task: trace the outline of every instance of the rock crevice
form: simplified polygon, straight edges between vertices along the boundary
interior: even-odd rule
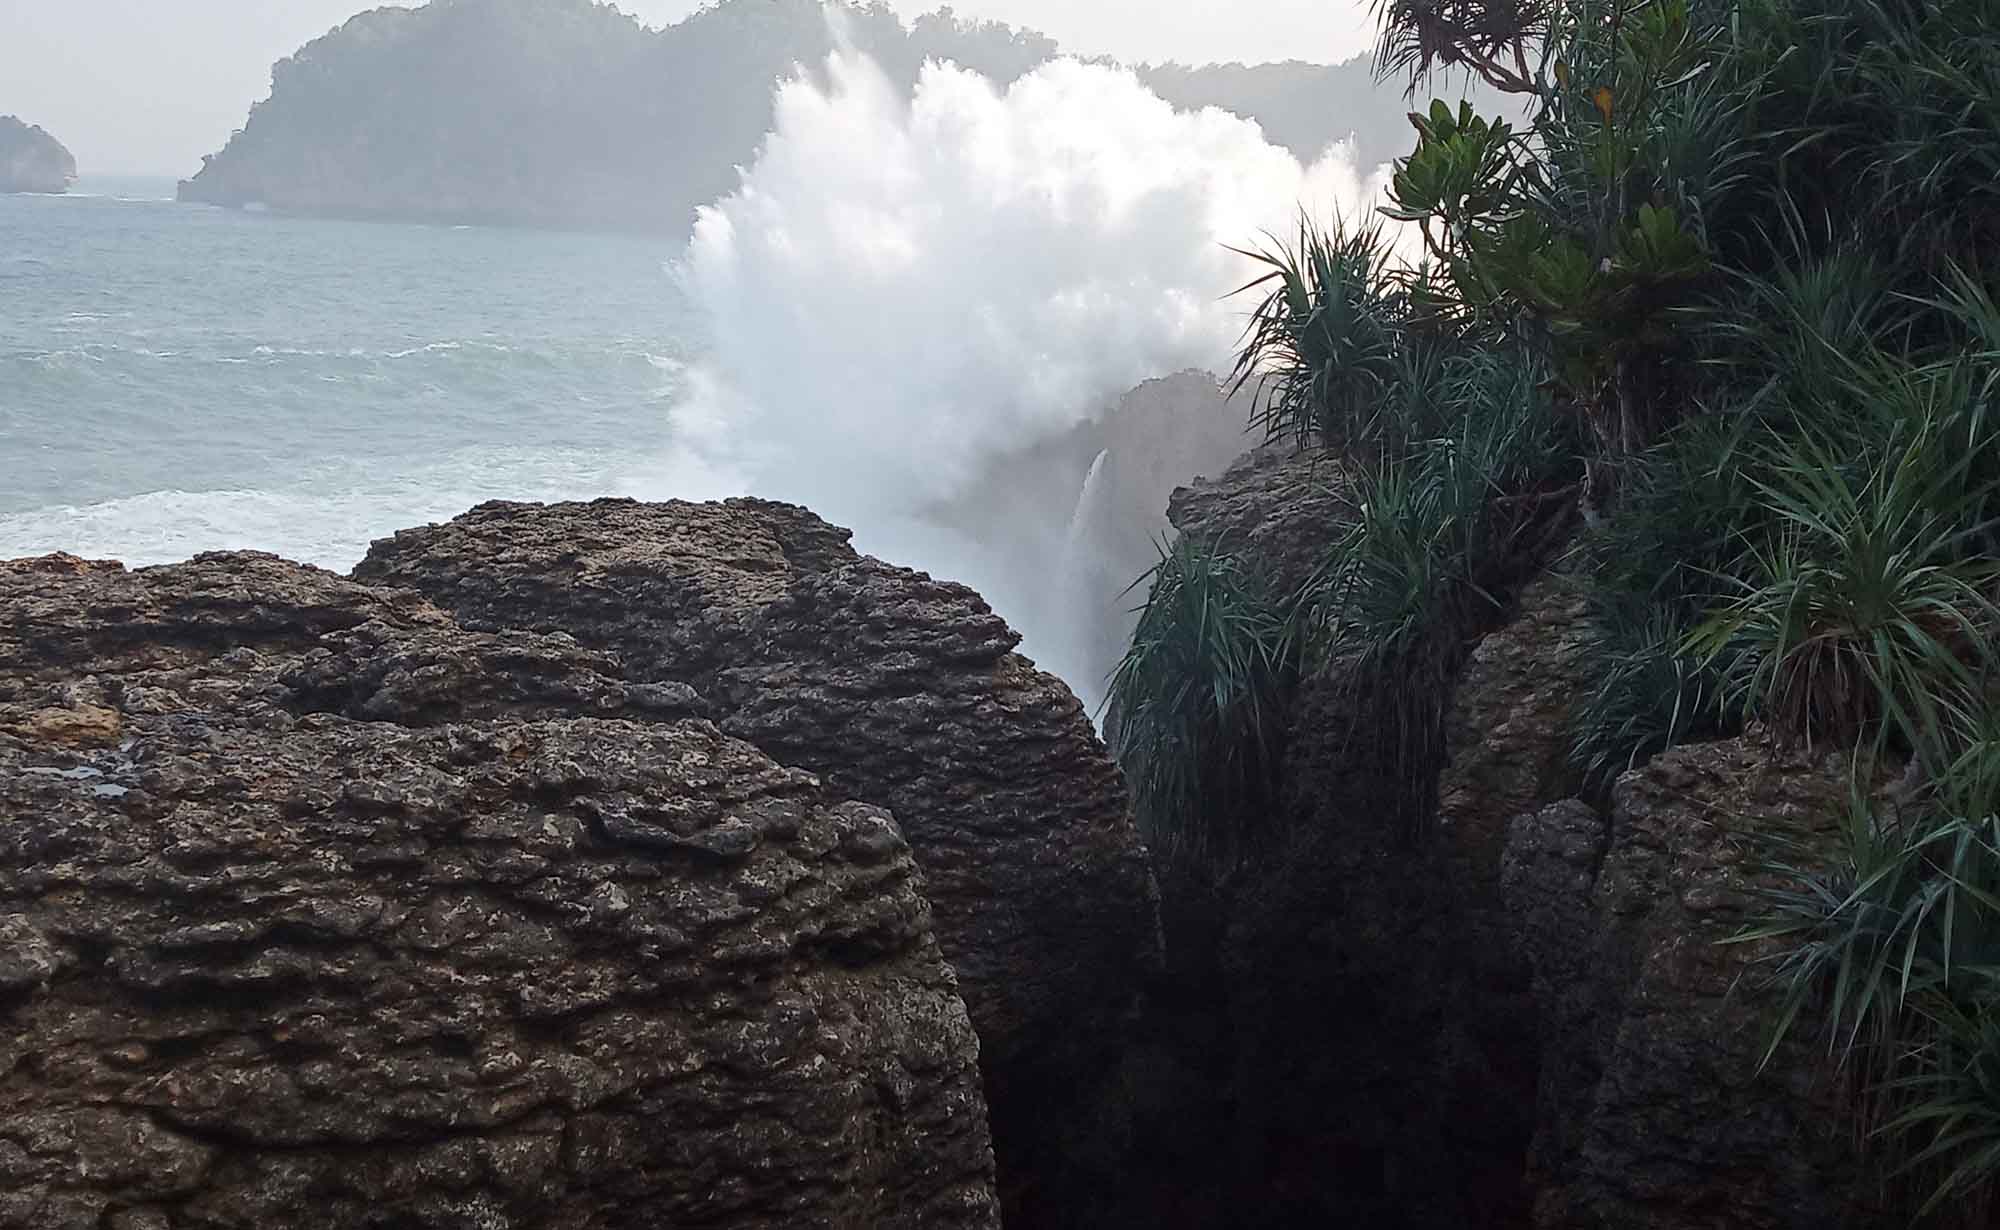
[[[1231,1148],[1207,1190],[1243,1224],[1277,1227],[1353,1220],[1381,1226],[1806,1230],[1881,1225],[1834,1086],[1805,1045],[1789,1047],[1758,1071],[1771,1001],[1751,969],[1758,947],[1723,943],[1749,921],[1756,891],[1778,883],[1762,865],[1765,838],[1778,833],[1833,856],[1845,770],[1749,738],[1680,748],[1626,773],[1600,807],[1581,800],[1568,746],[1571,705],[1595,683],[1586,611],[1574,584],[1559,573],[1511,577],[1511,609],[1474,643],[1441,684],[1443,749],[1428,836],[1414,841],[1401,825],[1393,767],[1353,751],[1356,699],[1334,681],[1305,680],[1292,703],[1270,838],[1214,884],[1181,874],[1164,882],[1173,987],[1209,1031],[1185,1030],[1177,1052],[1185,1067],[1200,1071],[1202,1048],[1220,1047],[1233,1061],[1215,1075],[1227,1094],[1197,1103]],[[1251,452],[1219,480],[1175,493],[1175,524],[1246,558],[1283,590],[1317,568],[1351,511],[1336,456],[1268,447]]]

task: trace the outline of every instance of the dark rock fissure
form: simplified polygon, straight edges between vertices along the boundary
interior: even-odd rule
[[[1524,558],[1501,588],[1516,591],[1507,613],[1474,630],[1463,655],[1442,678],[1444,713],[1429,837],[1412,845],[1397,826],[1398,787],[1343,734],[1361,717],[1338,687],[1306,685],[1295,703],[1273,837],[1218,883],[1187,874],[1164,880],[1169,969],[1155,1004],[1182,1017],[1178,1046],[1190,1070],[1204,1047],[1221,1045],[1232,1057],[1199,1132],[1215,1145],[1206,1198],[1154,1225],[1700,1229],[1882,1226],[1829,1084],[1803,1045],[1790,1048],[1768,1074],[1756,1070],[1767,1000],[1746,972],[1760,949],[1720,944],[1746,922],[1750,886],[1771,881],[1756,861],[1756,837],[1783,830],[1830,850],[1843,769],[1744,740],[1676,750],[1629,774],[1597,805],[1577,799],[1564,730],[1570,702],[1589,685],[1585,614],[1572,584]],[[1318,563],[1347,507],[1340,465],[1323,455],[1262,448],[1217,481],[1175,493],[1177,528],[1246,550],[1268,574],[1293,585]]]

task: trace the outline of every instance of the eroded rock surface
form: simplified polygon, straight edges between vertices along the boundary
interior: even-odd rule
[[[1764,838],[1782,835],[1830,852],[1846,796],[1846,764],[1787,753],[1762,740],[1738,740],[1671,750],[1621,778],[1606,809],[1567,796],[1578,784],[1567,758],[1570,707],[1593,684],[1583,604],[1565,578],[1551,573],[1524,587],[1514,619],[1484,638],[1468,659],[1446,717],[1447,763],[1439,778],[1439,838],[1469,975],[1453,1013],[1475,1034],[1504,1038],[1534,1082],[1533,1136],[1523,1176],[1537,1226],[1694,1230],[1719,1226],[1780,1230],[1871,1224],[1856,1195],[1858,1166],[1832,1084],[1803,1047],[1792,1047],[1765,1073],[1757,1071],[1771,1004],[1747,973],[1759,947],[1724,944],[1750,921],[1754,887],[1773,885]],[[1525,973],[1533,1004],[1523,1012],[1517,987]]]
[[[474,1228],[998,1226],[974,1032],[932,935],[920,873],[888,812],[836,794],[700,719],[690,690],[624,681],[615,658],[559,635],[467,632],[426,602],[258,555],[217,555],[137,573],[59,556],[0,566],[0,1226],[39,1230],[400,1226]]]
[[[1545,574],[1523,587],[1510,620],[1481,639],[1470,653],[1445,714],[1446,761],[1437,785],[1440,840],[1464,862],[1463,881],[1491,892],[1497,888],[1499,863],[1513,817],[1570,794],[1575,775],[1569,765],[1569,721],[1572,704],[1592,683],[1582,597],[1562,575]]]
[[[1339,528],[1355,507],[1346,463],[1335,453],[1278,442],[1248,450],[1215,479],[1200,479],[1171,493],[1168,518],[1178,530],[1254,560],[1275,593],[1290,593],[1321,564]]]
[[[1147,971],[1160,959],[1155,893],[1116,770],[1069,689],[1012,652],[1019,639],[972,590],[856,554],[845,532],[794,506],[747,499],[700,505],[602,500],[584,505],[485,504],[447,524],[406,531],[375,545],[356,577],[419,590],[474,628],[562,633],[620,658],[628,682],[691,686],[727,733],[750,742],[781,763],[816,772],[835,798],[868,800],[893,810],[923,870],[942,942],[978,1030],[1010,1216],[1059,1218],[1065,1192],[1110,1178],[1077,1179],[1065,1144],[1121,1043]]]
[[[1545,1065],[1536,1147],[1539,1227],[1785,1230],[1879,1224],[1863,1197],[1866,1171],[1857,1159],[1836,1084],[1804,1043],[1787,1047],[1766,1071],[1757,1070],[1772,1001],[1757,977],[1743,978],[1762,947],[1724,943],[1751,921],[1757,887],[1776,885],[1766,838],[1786,837],[1803,850],[1834,850],[1851,774],[1845,757],[1814,757],[1745,737],[1672,750],[1620,778],[1608,821],[1576,801],[1546,807],[1516,820],[1502,872],[1543,1001]]]
[[[1432,828],[1412,842],[1395,813],[1396,779],[1350,738],[1368,701],[1327,680],[1307,680],[1295,698],[1279,795],[1280,836],[1217,886],[1165,881],[1174,978],[1211,1018],[1234,1064],[1217,1078],[1231,1093],[1210,1107],[1230,1143],[1238,1224],[1673,1230],[1795,1230],[1883,1225],[1860,1194],[1865,1182],[1834,1087],[1803,1044],[1758,1072],[1770,999],[1743,975],[1760,949],[1722,943],[1747,923],[1772,833],[1832,852],[1847,770],[1748,739],[1675,750],[1626,775],[1603,807],[1576,798],[1567,727],[1573,703],[1593,684],[1584,609],[1564,577],[1545,574],[1522,587],[1501,625],[1481,636],[1449,680]],[[1182,530],[1236,543],[1278,578],[1300,578],[1339,531],[1339,492],[1317,477],[1327,459],[1277,453],[1236,466],[1225,480],[1176,495]],[[1322,511],[1293,520],[1302,481],[1322,491]]]

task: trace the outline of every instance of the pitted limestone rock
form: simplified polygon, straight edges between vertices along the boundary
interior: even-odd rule
[[[975,1034],[933,937],[921,877],[891,816],[688,716],[693,696],[624,683],[612,658],[552,635],[467,633],[413,594],[382,592],[266,557],[230,555],[137,572],[57,558],[0,565],[0,1228],[480,1228],[997,1226]],[[111,738],[53,737],[85,727]]]
[[[444,525],[409,530],[376,544],[355,575],[370,583],[416,588],[474,628],[562,634],[621,659],[628,684],[691,686],[724,729],[781,762],[817,773],[835,796],[874,802],[893,810],[924,873],[941,943],[956,972],[980,1039],[1003,1183],[1047,1193],[1117,1181],[1114,1175],[1072,1175],[1077,1156],[1061,1142],[1093,1109],[1106,1068],[1124,1047],[1145,976],[1161,957],[1156,895],[1118,773],[1070,689],[1012,651],[1020,639],[971,589],[856,554],[845,532],[794,506],[752,499],[703,504],[602,500],[587,504],[485,504]]]

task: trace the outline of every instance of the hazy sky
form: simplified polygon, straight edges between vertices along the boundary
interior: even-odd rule
[[[75,152],[83,174],[189,175],[241,125],[251,103],[269,93],[269,65],[373,3],[368,0],[0,0],[0,114],[12,113],[49,129]],[[1258,61],[1297,58],[1334,62],[1364,50],[1369,40],[1366,0],[958,0],[958,14],[1040,28],[1076,52],[1112,54],[1127,60]],[[700,0],[620,0],[618,7],[652,24],[669,24],[701,6]],[[940,0],[890,0],[906,17],[936,8]]]

